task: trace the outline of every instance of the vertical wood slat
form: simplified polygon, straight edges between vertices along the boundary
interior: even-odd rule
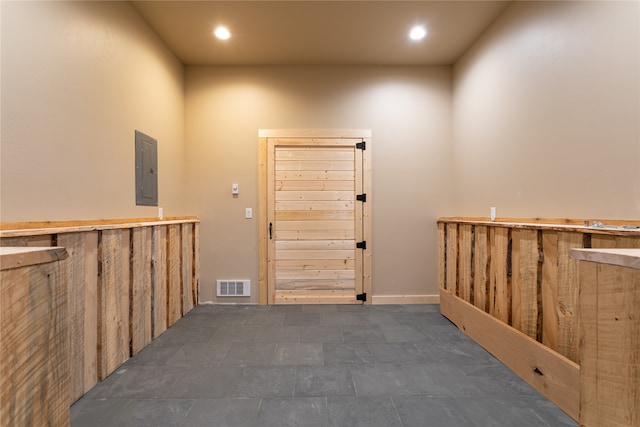
[[[492,227],[490,230],[490,238],[493,243],[491,247],[490,284],[490,298],[489,311],[493,316],[509,325],[509,298],[508,267],[508,257],[509,229],[504,227]]]
[[[537,278],[537,269],[539,256],[538,247],[537,230],[521,229],[513,231],[512,236],[512,326],[535,340],[537,335],[538,301]]]
[[[151,293],[152,283],[151,271],[152,231],[150,227],[140,227],[131,230],[131,268],[130,291],[130,309],[131,317],[130,321],[131,353],[132,356],[136,354],[150,342],[152,338],[152,330]]]
[[[640,424],[640,396],[637,391],[640,387],[640,363],[637,358],[640,343],[640,271],[629,268],[589,262],[580,262],[579,270],[580,278],[580,311],[595,314],[581,319],[580,334],[581,393],[580,424],[587,426],[635,426]]]
[[[155,339],[167,329],[168,322],[167,311],[167,298],[168,294],[167,287],[167,226],[163,225],[153,227],[152,249],[153,253],[152,262],[152,310],[153,338]]]
[[[629,237],[621,236],[597,235],[593,234],[591,238],[592,248],[640,248],[640,238]]]
[[[129,291],[130,263],[129,259],[130,243],[130,230],[126,229],[102,230],[99,254],[100,261],[98,293],[98,380],[103,380],[129,358],[129,312],[130,308]]]
[[[488,289],[489,279],[488,268],[489,264],[488,249],[488,230],[486,226],[475,226],[474,257],[474,275],[473,279],[474,299],[474,305],[485,312],[488,311],[488,300],[489,294]]]
[[[199,223],[193,223],[193,268],[192,289],[194,305],[198,305],[199,301],[199,276],[200,268],[199,255],[200,251],[199,234]],[[266,298],[264,302],[266,304]]]
[[[459,296],[467,302],[472,303],[472,275],[471,271],[472,263],[472,237],[473,227],[469,224],[461,224],[459,227],[459,245],[458,249],[459,255],[458,271],[459,283]]]
[[[580,420],[582,426],[598,426],[597,406],[590,408],[597,400],[596,388],[592,385],[596,383],[597,361],[597,342],[595,338],[597,327],[597,316],[584,316],[580,322],[580,336],[582,337],[580,345]],[[580,262],[579,267],[579,278],[580,288],[579,293],[580,311],[586,313],[597,313],[597,264],[588,262]]]
[[[189,312],[194,306],[194,298],[192,290],[193,274],[193,229],[191,224],[183,224],[182,227],[181,247],[182,251],[181,258],[182,280],[182,313],[185,314]]]
[[[558,351],[558,284],[557,280],[558,276],[558,232],[549,230],[542,230],[542,243],[544,258],[542,273],[542,288],[541,292],[543,316],[542,329],[542,343],[553,350]]]
[[[579,289],[577,261],[570,258],[570,249],[583,247],[583,237],[581,233],[558,232],[558,257],[556,287],[557,285],[557,305],[555,309],[558,314],[557,335],[558,339],[557,346],[557,351],[574,362],[578,362],[579,356]]]
[[[458,272],[457,268],[458,256],[457,250],[458,242],[458,225],[454,223],[452,224],[446,224],[446,269],[446,290],[450,293],[457,295],[458,293]]]
[[[98,355],[98,250],[99,240],[98,231],[91,231],[83,234],[84,241],[84,282],[83,280],[84,289],[84,392],[89,391],[98,381],[97,361]]]
[[[78,233],[66,233],[58,235],[57,240],[58,246],[65,247],[70,257],[61,262],[62,283],[67,283],[69,331],[70,340],[69,349],[70,371],[70,404],[78,399],[98,382],[96,366],[97,356],[97,259],[98,234],[96,231]]]
[[[67,287],[60,283],[61,269],[58,263],[49,263],[0,271],[0,359],[0,426],[61,426],[70,424],[70,386],[68,350],[69,340],[67,318]]]
[[[438,264],[439,286],[440,289],[447,289],[446,276],[446,252],[445,230],[446,224],[439,221],[438,226],[438,244],[439,248],[438,253]]]
[[[179,223],[168,225],[167,236],[167,320],[167,327],[172,326],[181,316],[181,312],[182,306],[181,301],[182,297],[181,270],[181,232]]]

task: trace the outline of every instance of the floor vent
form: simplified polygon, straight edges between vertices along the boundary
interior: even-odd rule
[[[217,296],[223,297],[228,296],[250,296],[250,280],[217,280]]]

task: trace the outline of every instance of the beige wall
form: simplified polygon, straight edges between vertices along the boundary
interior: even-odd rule
[[[488,216],[490,207],[497,206],[498,216],[529,217],[563,217],[640,218],[640,17],[639,2],[513,2],[490,29],[454,66],[453,117],[453,139],[456,215]]]
[[[133,133],[136,128],[159,139],[160,203],[167,215],[200,215],[202,301],[214,300],[214,279],[251,279],[254,286],[251,302],[257,301],[257,218],[244,220],[245,207],[257,208],[257,134],[259,128],[361,128],[373,131],[374,295],[427,295],[437,293],[436,217],[443,215],[488,215],[490,205],[498,207],[498,216],[595,217],[640,218],[640,14],[638,2],[514,2],[455,66],[452,79],[450,67],[299,67],[183,68],[126,2],[1,2],[1,123],[0,220],[14,221],[155,216],[156,208],[135,206]],[[240,197],[231,198],[231,183],[240,183]]]
[[[345,128],[371,129],[373,136],[373,213],[374,295],[425,295],[437,293],[437,246],[435,218],[451,206],[450,142],[450,68],[293,67],[271,68],[209,68],[187,67],[185,88],[189,210],[201,217],[201,301],[214,300],[216,279],[251,279],[253,285],[251,302],[257,301],[258,256],[257,251],[258,219],[244,220],[245,207],[257,208],[258,154],[258,129]],[[231,183],[239,183],[241,193],[236,200],[231,195]]]
[[[1,91],[1,220],[8,221],[139,217],[156,216],[157,208],[135,206],[134,131],[138,129],[158,139],[159,173],[159,200],[166,216],[188,214],[183,202],[184,176],[184,132],[183,67],[163,45],[127,2],[14,2],[2,1]]]

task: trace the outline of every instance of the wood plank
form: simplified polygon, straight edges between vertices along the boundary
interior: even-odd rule
[[[354,304],[358,303],[354,296],[354,292],[349,290],[345,291],[341,290],[333,290],[329,291],[315,290],[302,291],[296,290],[276,290],[275,300],[277,304]]]
[[[489,285],[490,284],[488,266],[488,230],[486,226],[475,226],[474,241],[474,273],[473,282],[474,298],[473,302],[475,306],[484,311],[488,311]]]
[[[343,279],[339,280],[298,280],[280,279],[276,281],[276,286],[278,290],[325,290],[329,291],[338,290],[349,290],[352,294],[355,292],[356,280]]]
[[[464,300],[473,304],[472,282],[473,284],[472,271],[472,239],[473,229],[471,224],[463,224],[459,226],[459,240],[460,244],[458,250],[459,261],[458,264],[459,296]]]
[[[275,191],[275,201],[291,201],[295,200],[304,201],[351,201],[355,200],[355,195],[353,189],[349,191],[333,191],[329,190],[313,191]]]
[[[167,265],[166,250],[168,246],[167,239],[167,226],[153,226],[152,249],[153,254],[152,259],[152,333],[154,339],[166,330],[168,325],[167,304],[168,291],[167,287],[168,279],[168,270]]]
[[[640,348],[640,280],[640,270],[604,264],[596,264],[596,274],[593,274],[593,268],[583,266],[592,263],[582,262],[580,266],[581,289],[585,287],[591,288],[581,294],[581,317],[593,317],[595,322],[590,318],[582,329],[582,340],[581,357],[585,358],[586,370],[582,372],[581,386],[584,391],[581,401],[581,424],[586,425],[619,426],[640,426],[640,396],[637,392],[640,388],[640,361],[638,355]]]
[[[444,290],[446,287],[446,246],[445,229],[446,225],[443,223],[437,223],[438,231],[438,278],[439,288]]]
[[[630,236],[615,236],[597,235],[593,235],[591,239],[592,248],[640,248],[640,237]]]
[[[302,211],[306,210],[325,211],[355,211],[355,201],[281,201],[275,203],[275,211]]]
[[[553,350],[558,351],[558,327],[559,323],[558,288],[558,232],[550,230],[542,230],[542,240],[544,259],[542,271],[542,287],[541,292],[543,317],[542,328],[542,343]],[[578,361],[571,359],[575,362]]]
[[[458,294],[458,270],[457,266],[458,260],[458,229],[457,224],[446,224],[446,290],[453,294]]]
[[[333,146],[353,147],[356,143],[361,141],[361,138],[365,135],[361,131],[357,130],[345,135],[341,131],[330,134],[325,130],[319,130],[316,132],[322,132],[322,137],[318,137],[319,134],[313,134],[314,130],[304,131],[304,133],[297,131],[293,134],[286,136],[262,133],[261,136],[269,136],[276,146]],[[371,132],[369,131],[369,137]]]
[[[98,310],[99,306],[98,301],[98,268],[99,260],[98,256],[99,238],[98,231],[82,232],[84,243],[84,278],[82,285],[84,288],[84,318],[83,322],[84,328],[84,372],[83,376],[84,382],[84,393],[88,392],[98,381],[98,369],[97,365],[98,357]],[[60,236],[58,236],[58,242],[60,242]]]
[[[131,228],[132,225],[151,222],[161,223],[165,223],[177,221],[184,221],[189,222],[198,221],[198,218],[194,216],[177,216],[175,217],[165,217],[162,221],[155,217],[131,218],[101,219],[70,220],[52,221],[0,222],[0,230],[4,231],[8,230],[33,229],[65,228],[86,227],[108,225],[116,225],[122,228]],[[56,234],[66,232],[77,232],[78,230],[59,230],[55,233],[48,234]]]
[[[0,259],[0,270],[7,270],[31,265],[35,265],[50,262],[61,260],[67,257],[67,254],[64,248],[21,247],[1,247],[0,252],[2,256]]]
[[[355,250],[276,250],[276,261],[287,260],[338,260],[346,264],[347,260],[351,260],[355,259]]]
[[[578,362],[579,356],[579,291],[577,261],[570,258],[570,250],[573,248],[582,248],[583,244],[583,237],[581,233],[562,232],[558,232],[558,273],[557,280],[558,298],[556,310],[558,314],[558,342],[557,351],[574,362]]]
[[[346,279],[355,279],[355,270],[277,270],[275,276],[277,281],[280,280],[309,280]]]
[[[65,249],[70,256],[60,263],[60,283],[67,286],[67,315],[69,330],[69,380],[70,387],[69,391],[70,405],[84,394],[84,352],[85,348],[84,341],[84,318],[85,304],[84,291],[85,265],[84,242],[82,233],[69,233],[59,236],[57,244]],[[86,308],[95,310],[95,306]]]
[[[534,388],[554,403],[574,419],[578,420],[580,405],[580,369],[577,364],[549,349],[521,332],[455,296],[445,291],[440,291],[440,303],[441,313],[475,341],[487,350]]]
[[[490,273],[491,277],[490,288],[490,299],[489,312],[496,318],[507,324],[510,322],[510,308],[511,286],[510,279],[508,275],[509,239],[509,229],[502,227],[495,227],[490,229],[490,238],[492,243],[491,250],[491,258]]]
[[[0,426],[65,426],[70,424],[69,396],[70,384],[68,351],[69,347],[67,312],[67,287],[59,282],[61,267],[55,262],[0,271],[0,361]]]
[[[99,312],[98,317],[98,373],[99,381],[103,380],[129,358],[130,353],[129,348],[129,315],[130,305],[129,292],[130,264],[129,259],[130,243],[129,230],[102,230],[99,246],[99,270],[98,301]]]
[[[536,226],[541,225],[570,226],[578,226],[596,232],[600,229],[592,226],[596,222],[600,222],[606,225],[620,226],[624,225],[633,226],[640,226],[640,219],[611,219],[577,218],[524,218],[502,217],[495,221],[491,221],[489,217],[441,217],[436,220],[443,223],[456,222],[486,223],[485,225],[489,225],[505,226],[509,224],[518,225],[522,224],[527,225],[531,224]],[[585,227],[584,225],[587,220],[591,226]],[[565,229],[555,231],[570,231]]]
[[[354,221],[332,220],[320,220],[316,221],[277,221],[277,229],[280,231],[289,231],[293,230],[306,231],[341,230],[352,230],[354,226]]]
[[[355,249],[355,242],[352,240],[315,240],[313,241],[281,241],[275,242],[275,249],[279,251],[286,250],[326,250],[330,249],[335,250],[351,250]]]
[[[162,220],[155,218],[129,219],[105,219],[70,221],[55,221],[12,223],[0,223],[0,237],[3,241],[7,238],[51,235],[56,234],[82,232],[121,229],[127,229],[139,227],[153,226],[160,224],[178,224],[198,222],[197,217],[169,217]],[[49,242],[46,246],[51,246]]]
[[[533,339],[537,339],[538,301],[538,262],[539,258],[538,249],[538,239],[536,230],[514,230],[512,236],[512,326]]]
[[[598,301],[598,264],[589,262],[579,262],[579,310],[582,315],[580,321],[580,355],[579,359],[580,371],[580,422],[582,426],[597,426],[604,425],[599,422],[600,417],[599,413],[597,388],[598,364]]]
[[[354,153],[352,148],[343,148],[337,147],[329,149],[323,149],[307,147],[291,147],[287,148],[278,148],[275,154],[275,158],[277,161],[290,160],[325,160],[354,161]]]
[[[200,223],[193,223],[193,272],[192,285],[193,300],[195,305],[199,305],[199,288],[200,266],[199,262],[200,246],[199,239],[200,227]]]
[[[353,161],[331,161],[317,160],[291,161],[284,160],[276,162],[276,171],[354,171],[354,165]]]
[[[319,259],[320,260],[312,259],[297,259],[293,260],[277,260],[275,263],[277,269],[292,270],[353,270],[355,269],[355,260],[352,259],[348,260],[337,260],[331,259],[327,260]]]
[[[281,140],[285,138],[289,139],[294,138],[302,138],[305,142],[310,139],[323,141],[328,138],[334,138],[338,140],[350,138],[358,138],[357,141],[364,137],[371,137],[371,129],[259,129],[259,137],[264,138],[271,138]]]
[[[264,275],[267,285],[267,304],[275,304],[276,293],[275,272],[275,247],[274,242],[278,240],[272,232],[273,226],[277,223],[275,218],[276,212],[275,203],[273,196],[275,191],[274,186],[275,180],[289,179],[283,175],[279,177],[273,166],[276,161],[272,158],[275,154],[275,143],[274,139],[267,139],[266,161],[267,165],[264,170],[266,181],[266,214],[267,220],[265,224],[265,235],[268,223],[268,232],[269,238],[265,241],[266,245],[267,269]],[[294,178],[293,172],[290,178]],[[289,209],[293,211],[298,209]]]
[[[275,239],[294,240],[305,240],[328,239],[338,240],[353,239],[355,238],[355,234],[354,230],[327,230],[321,231],[313,230],[307,231],[299,230],[280,230],[276,229],[273,234]]]
[[[180,225],[169,225],[167,232],[167,327],[172,326],[181,316],[182,305],[181,260],[181,234]]]
[[[43,235],[24,236],[16,237],[3,237],[0,241],[0,247],[47,247],[52,246],[52,234],[45,234]]]
[[[136,228],[131,230],[131,237],[132,241],[131,248],[131,268],[130,311],[131,315],[130,324],[131,328],[130,332],[131,340],[131,356],[135,355],[152,341],[152,276],[151,269],[152,247],[152,227],[145,227],[143,228]]]
[[[295,220],[299,221],[306,220],[318,220],[322,219],[331,220],[348,220],[355,221],[355,210],[349,210],[327,211],[319,210],[307,210],[303,211],[279,211],[275,213],[275,220]]]
[[[353,181],[355,176],[352,170],[347,171],[325,170],[301,171],[284,171],[280,170],[275,172],[274,177],[276,181]]]
[[[353,191],[354,185],[354,181],[352,180],[333,181],[321,180],[310,181],[290,180],[280,180],[275,182],[275,191],[346,191],[350,190]]]
[[[373,258],[375,245],[375,237],[372,231],[373,226],[372,222],[373,210],[372,183],[373,177],[372,162],[374,145],[369,131],[369,135],[363,138],[367,148],[366,150],[361,150],[362,160],[362,192],[368,195],[368,202],[364,203],[362,210],[362,239],[368,242],[368,249],[362,252],[362,291],[368,295],[372,295]],[[372,303],[372,297],[363,303],[366,305]]]
[[[194,297],[192,292],[193,258],[193,230],[191,224],[182,225],[182,264],[181,262],[182,270],[182,311],[183,315],[189,312],[194,306]]]

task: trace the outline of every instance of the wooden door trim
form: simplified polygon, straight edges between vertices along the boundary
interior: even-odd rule
[[[363,129],[260,129],[258,133],[259,140],[258,217],[259,240],[258,244],[259,268],[259,304],[272,304],[268,290],[269,279],[268,274],[268,246],[268,194],[269,189],[268,166],[268,138],[275,138],[349,138],[362,138],[366,143],[366,148],[363,152],[362,169],[362,187],[367,196],[367,201],[362,207],[363,240],[367,240],[367,248],[364,252],[362,258],[363,292],[367,294],[367,304],[371,304],[372,296],[372,255],[373,251],[372,226],[372,197],[371,130]]]
[[[298,137],[303,138],[363,138],[370,139],[372,132],[368,129],[260,129],[258,133],[259,138],[294,138]]]

